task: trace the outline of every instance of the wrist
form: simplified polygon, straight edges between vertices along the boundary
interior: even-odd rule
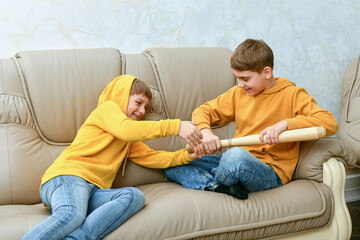
[[[212,133],[212,130],[209,128],[203,128],[199,131],[202,133]]]
[[[207,129],[211,129],[210,125],[206,123],[201,123],[197,122],[198,123],[197,128],[200,130],[207,128]],[[195,122],[197,121],[193,121]]]

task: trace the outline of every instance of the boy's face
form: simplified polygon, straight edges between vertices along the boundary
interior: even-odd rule
[[[271,81],[269,81],[272,75],[270,71],[270,76],[267,67],[260,73],[260,74],[254,71],[241,71],[233,69],[233,72],[238,81],[237,86],[244,89],[249,96],[255,96],[261,92],[265,90],[269,89],[275,84]]]
[[[127,110],[127,116],[133,120],[139,120],[145,115],[146,109],[149,103],[149,100],[145,95],[141,94],[133,94],[135,95],[130,95]]]

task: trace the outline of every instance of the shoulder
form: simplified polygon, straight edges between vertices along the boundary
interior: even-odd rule
[[[228,90],[225,94],[232,95],[240,95],[245,93],[245,91],[243,91],[243,89],[235,85],[236,86],[234,86]]]
[[[299,87],[295,85],[291,85],[293,86],[289,86],[283,89],[284,91],[284,93],[294,95],[299,95],[297,94],[304,95],[309,95],[305,88],[303,87]]]
[[[235,86],[229,89],[225,92],[219,95],[214,99],[212,100],[221,99],[229,99],[239,95],[240,93],[241,95],[241,89],[237,86]]]

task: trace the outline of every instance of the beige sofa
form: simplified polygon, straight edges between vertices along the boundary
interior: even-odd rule
[[[131,74],[147,82],[151,87],[154,97],[151,103],[151,110],[145,118],[155,120],[170,118],[190,119],[194,108],[224,92],[235,84],[235,79],[229,66],[230,50],[225,48],[153,48],[138,54],[123,54],[115,49],[95,49],[28,51],[19,52],[14,58],[0,59],[0,239],[18,239],[31,228],[46,218],[50,213],[39,201],[39,187],[41,175],[74,138],[77,131],[96,104],[100,93],[111,80],[122,74]],[[349,239],[351,232],[351,222],[344,198],[345,171],[356,163],[356,158],[349,145],[344,141],[333,138],[326,138],[317,141],[303,142],[298,166],[290,183],[279,188],[250,194],[248,200],[240,200],[224,194],[185,189],[165,178],[161,170],[146,169],[128,161],[124,177],[118,174],[113,187],[136,186],[146,195],[146,206],[138,213],[104,239],[152,239],[255,239],[270,238],[293,239]],[[176,136],[147,142],[151,148],[173,151],[184,147],[185,143]],[[234,131],[234,123],[224,126],[217,126],[214,131],[222,138],[231,138]]]

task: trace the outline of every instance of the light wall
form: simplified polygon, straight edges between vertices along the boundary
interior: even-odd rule
[[[351,60],[360,54],[360,1],[356,0],[238,0],[142,0],[129,0],[125,1],[101,0],[0,0],[0,58],[7,58],[22,50],[43,49],[83,48],[114,47],[125,53],[139,53],[149,47],[174,47],[219,46],[234,50],[240,42],[248,38],[262,39],[270,45],[275,55],[274,75],[288,78],[299,86],[305,87],[316,100],[320,106],[332,112],[339,120],[340,110],[342,77],[347,66]]]

